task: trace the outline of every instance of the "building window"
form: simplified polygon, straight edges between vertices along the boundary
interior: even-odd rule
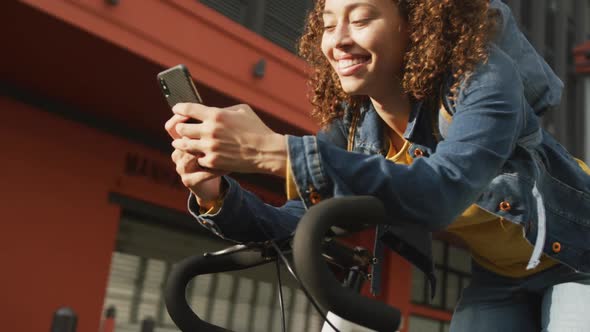
[[[435,264],[435,273],[437,280],[437,290],[433,299],[431,299],[429,284],[423,273],[415,267],[412,274],[412,301],[413,303],[427,306],[447,311],[452,311],[457,303],[462,290],[469,284],[471,275],[471,258],[469,252],[458,248],[436,239],[433,243],[433,252]]]
[[[433,319],[420,316],[413,315],[409,317],[408,328],[408,332],[448,332],[450,326],[449,322],[445,321],[441,321]]]

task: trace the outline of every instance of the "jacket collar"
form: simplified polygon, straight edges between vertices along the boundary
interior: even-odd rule
[[[418,125],[417,124],[422,121],[420,120],[424,112],[422,111],[423,101],[419,101],[415,102],[412,102],[411,106],[411,110],[408,123],[405,131],[403,137],[403,138],[412,142],[416,141],[416,138],[419,134],[417,129]]]
[[[355,150],[366,153],[373,154],[385,154],[389,147],[389,141],[385,139],[385,123],[378,114],[370,100],[367,100],[362,106],[360,110],[360,119],[357,131],[357,137],[355,143]]]
[[[356,130],[356,135],[354,145],[354,151],[370,154],[381,154],[386,155],[389,148],[389,141],[385,135],[385,127],[386,125],[376,111],[372,103],[369,100],[360,107],[360,118]],[[436,144],[436,139],[430,133],[434,132],[428,110],[424,109],[422,100],[411,103],[411,110],[407,126],[403,136],[406,140],[433,148]]]

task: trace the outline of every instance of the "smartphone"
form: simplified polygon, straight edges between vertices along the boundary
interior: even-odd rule
[[[202,103],[202,100],[194,84],[188,68],[182,64],[178,65],[163,71],[157,74],[157,78],[162,92],[169,105],[171,108],[178,103]],[[196,122],[196,120],[190,119],[186,122]]]

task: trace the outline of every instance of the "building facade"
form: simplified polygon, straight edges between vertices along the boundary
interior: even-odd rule
[[[78,313],[78,331],[98,331],[108,308],[116,309],[115,331],[137,331],[147,317],[156,322],[155,331],[177,331],[164,309],[162,290],[171,267],[178,259],[231,245],[205,232],[186,212],[186,191],[181,185],[170,160],[170,141],[162,126],[171,113],[161,95],[155,77],[158,72],[181,62],[187,65],[205,102],[219,107],[247,102],[276,131],[294,134],[314,133],[318,128],[310,119],[306,100],[305,65],[293,52],[312,1],[272,0],[168,0],[164,1],[118,0],[52,1],[42,0],[2,1],[0,41],[6,50],[0,60],[0,94],[2,158],[0,202],[2,217],[0,257],[7,268],[0,278],[4,290],[1,325],[5,331],[48,331],[54,310],[68,305]],[[588,37],[588,1],[521,1],[508,1],[535,47],[546,57],[568,86],[562,109],[546,116],[545,125],[579,156],[589,145],[579,140],[584,131],[579,93],[581,77],[573,75],[573,63],[567,50]],[[470,258],[468,252],[450,245],[441,238],[434,241],[436,270],[440,290],[431,301],[425,277],[394,253],[384,258],[384,286],[378,299],[399,308],[404,316],[403,332],[445,332],[461,290],[470,280]],[[273,266],[268,266],[238,273],[226,273],[197,279],[186,291],[196,311],[208,321],[240,331],[280,331],[277,282]],[[283,270],[283,286],[289,331],[319,331],[322,322],[294,281]],[[285,199],[283,182],[272,177],[238,176],[241,184],[268,202],[279,206]],[[365,232],[350,241],[371,249],[372,232]]]
[[[305,75],[302,61],[289,52],[200,3],[189,0],[168,1],[106,0],[72,1],[23,0],[1,2],[0,41],[7,52],[0,61],[0,139],[2,147],[0,206],[2,227],[0,258],[6,266],[0,278],[5,300],[0,306],[2,331],[49,331],[54,311],[63,306],[70,306],[78,315],[78,331],[99,331],[106,308],[115,307],[115,331],[139,331],[142,322],[150,316],[156,323],[156,331],[176,331],[163,306],[162,288],[171,266],[181,258],[231,245],[205,232],[186,212],[187,192],[180,182],[170,159],[171,147],[163,126],[171,114],[158,86],[156,73],[182,62],[190,69],[202,97],[210,105],[225,106],[248,102],[274,130],[295,134],[314,132],[317,128],[310,119],[305,101]],[[202,279],[190,288],[191,299],[202,316],[212,321],[244,331],[271,331],[278,320],[274,268],[267,267],[238,275],[226,274]],[[321,323],[284,272],[284,293],[294,331],[315,330]],[[239,176],[240,183],[266,201],[278,205],[284,201],[283,182],[271,177]],[[263,72],[256,66],[262,59],[265,64]]]
[[[590,128],[586,127],[585,120],[590,114],[590,110],[586,109],[584,101],[587,93],[581,78],[576,75],[572,53],[576,45],[590,39],[590,1],[584,0],[504,0],[512,9],[514,14],[528,38],[536,49],[542,55],[565,84],[560,108],[545,115],[543,119],[544,126],[569,150],[578,157],[584,158],[586,162],[590,161],[590,155],[586,152],[590,143],[590,138],[587,133]]]

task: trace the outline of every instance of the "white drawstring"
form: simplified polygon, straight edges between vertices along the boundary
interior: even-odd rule
[[[544,205],[542,197],[539,191],[535,182],[532,192],[534,198],[535,198],[537,209],[538,224],[537,227],[537,234],[533,252],[526,268],[528,270],[534,269],[538,266],[540,262],[540,258],[542,254],[545,241],[546,233],[546,218]]]

